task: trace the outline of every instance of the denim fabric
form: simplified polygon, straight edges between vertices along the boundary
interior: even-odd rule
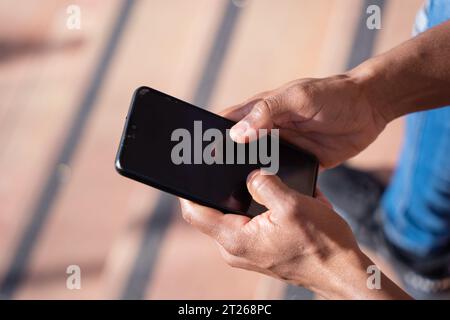
[[[387,238],[400,248],[414,253],[420,256],[425,256],[449,244],[450,240],[450,106],[444,108],[411,114],[406,117],[406,125],[404,142],[396,170],[390,185],[384,196],[382,204],[385,216],[384,230]],[[450,0],[430,0],[418,15],[414,32],[418,33],[450,19]]]

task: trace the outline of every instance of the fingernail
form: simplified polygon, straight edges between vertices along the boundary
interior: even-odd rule
[[[240,121],[230,129],[230,135],[233,140],[237,139],[238,138],[245,137],[245,134],[249,127],[249,124],[245,121]]]
[[[247,183],[248,183],[256,176],[260,173],[260,170],[255,170],[251,172],[247,177]]]

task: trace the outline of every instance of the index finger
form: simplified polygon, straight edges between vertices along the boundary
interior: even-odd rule
[[[225,214],[215,209],[203,206],[188,200],[180,198],[180,202],[184,219],[203,233],[212,237],[216,240],[221,243],[223,239],[236,232],[251,219],[247,217],[233,214]]]
[[[219,112],[218,114],[226,118],[237,122],[245,117],[252,109],[256,103],[260,101],[270,93],[268,92],[262,92],[248,99],[241,103],[227,108]]]
[[[229,107],[217,113],[221,116],[233,121],[237,122],[246,116],[251,110],[256,102],[257,101],[252,101],[248,102]]]

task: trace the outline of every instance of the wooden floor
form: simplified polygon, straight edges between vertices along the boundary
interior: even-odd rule
[[[217,111],[260,91],[272,88],[295,78],[322,76],[343,71],[356,45],[354,41],[365,6],[364,0],[252,0],[231,2],[227,0],[149,0],[143,1],[121,0],[77,0],[81,10],[81,30],[66,29],[66,7],[74,1],[23,1],[3,0],[0,5],[0,203],[0,283],[11,283],[10,287],[0,287],[0,297],[22,299],[92,299],[96,298],[197,299],[224,299],[285,298],[285,285],[254,273],[230,268],[222,260],[214,243],[184,223],[177,211],[162,225],[152,223],[162,201],[159,191],[120,177],[114,170],[113,162],[132,91],[140,85],[148,85],[188,101],[205,101],[210,109]],[[382,28],[376,35],[373,54],[383,52],[410,37],[415,14],[422,0],[386,0],[383,7]],[[370,168],[390,168],[394,166],[401,140],[402,124],[400,120],[391,124],[374,144],[351,162],[355,165]],[[82,290],[68,290],[66,286],[68,265],[80,265],[82,273]],[[209,82],[208,100],[199,98],[199,87],[208,71],[214,81]]]

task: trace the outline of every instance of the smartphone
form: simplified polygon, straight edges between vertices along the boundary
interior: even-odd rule
[[[258,168],[268,168],[270,156],[276,153],[278,159],[272,158],[271,166],[277,161],[277,175],[290,187],[302,193],[310,196],[314,195],[318,169],[318,161],[313,155],[281,140],[276,147],[270,143],[274,137],[266,136],[267,153],[263,156],[251,159],[252,150],[262,150],[262,137],[245,144],[235,144],[229,136],[229,130],[235,122],[148,87],[140,87],[134,92],[115,161],[116,170],[124,176],[175,195],[221,211],[225,213],[234,213],[255,216],[267,209],[253,200],[246,187],[246,180],[249,173]],[[219,132],[223,138],[219,139]]]

